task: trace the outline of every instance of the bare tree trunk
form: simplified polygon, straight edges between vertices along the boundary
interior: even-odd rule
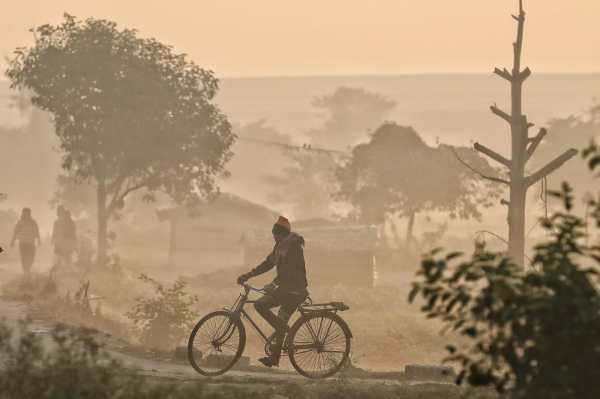
[[[506,167],[509,171],[510,181],[484,175],[471,168],[473,170],[484,178],[508,185],[510,190],[510,199],[508,203],[508,224],[509,236],[508,254],[517,264],[525,265],[525,213],[526,199],[528,188],[554,171],[578,152],[572,148],[530,176],[526,176],[525,166],[547,133],[543,127],[536,136],[529,138],[529,130],[533,125],[522,112],[522,89],[524,81],[531,75],[531,71],[528,67],[521,71],[521,54],[522,50],[525,20],[525,13],[523,7],[523,1],[519,0],[519,15],[512,18],[518,22],[517,37],[513,45],[514,54],[512,71],[510,72],[506,69],[495,68],[494,73],[511,83],[511,114],[504,112],[495,105],[490,108],[493,113],[510,124],[511,132],[512,153],[511,160],[476,142],[475,149]]]
[[[525,155],[527,143],[529,125],[526,117],[522,113],[522,88],[524,80],[521,76],[521,55],[523,40],[525,14],[520,3],[520,12],[517,18],[518,24],[517,38],[513,46],[514,54],[511,84],[511,116],[510,120],[512,149],[512,160],[509,166],[510,170],[510,197],[508,217],[509,236],[508,255],[519,264],[524,265],[525,243],[525,212],[527,189],[525,178]]]
[[[388,220],[389,224],[390,233],[393,240],[393,247],[397,249],[398,248],[400,248],[401,244],[401,240],[398,231],[396,220],[394,216],[392,216],[394,215],[390,216]]]
[[[97,186],[97,257],[96,261],[98,266],[105,266],[107,258],[108,244],[107,234],[108,230],[108,215],[106,201],[107,196],[106,193],[106,184],[103,179],[99,179]]]
[[[508,241],[508,255],[516,262],[521,265],[526,264],[524,263],[525,251],[525,226],[526,220],[525,216],[526,198],[527,189],[516,184],[515,185],[511,184],[510,199],[510,205],[508,213],[509,238]]]
[[[416,215],[416,211],[410,211],[409,216],[405,240],[405,244],[407,251],[410,247],[410,245],[414,238],[413,239],[414,224]]]

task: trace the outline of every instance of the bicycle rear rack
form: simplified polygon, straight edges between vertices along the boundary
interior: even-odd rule
[[[300,305],[298,309],[302,314],[308,313],[323,312],[331,312],[336,313],[339,311],[345,311],[349,309],[349,306],[341,302],[334,301],[336,302],[320,303],[315,304],[311,302]]]

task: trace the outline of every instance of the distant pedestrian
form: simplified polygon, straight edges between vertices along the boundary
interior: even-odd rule
[[[37,222],[31,217],[31,209],[25,207],[22,211],[21,217],[15,227],[13,237],[11,242],[11,246],[14,246],[15,241],[19,240],[19,246],[21,262],[24,273],[29,273],[34,262],[36,251],[36,244],[40,245],[41,243],[39,230]]]

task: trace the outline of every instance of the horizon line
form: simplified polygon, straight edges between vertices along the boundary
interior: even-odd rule
[[[246,75],[227,75],[219,76],[214,70],[206,69],[212,71],[219,80],[270,79],[293,79],[316,78],[350,78],[363,77],[367,78],[388,77],[408,77],[412,76],[416,77],[423,76],[453,76],[494,75],[493,70],[489,72],[476,71],[466,72],[455,71],[451,72],[409,72],[387,73],[344,73],[336,74],[332,73],[312,74],[270,74]],[[546,76],[553,75],[600,75],[600,70],[598,71],[552,72],[537,72],[533,74]],[[0,74],[0,82],[4,83],[10,81]]]
[[[270,74],[246,75],[220,75],[212,71],[221,80],[225,79],[229,80],[242,79],[261,79],[284,78],[328,78],[351,77],[387,77],[410,76],[446,76],[489,75],[494,75],[493,69],[489,72],[479,71],[470,71],[463,72],[459,71],[441,72],[408,72],[386,73],[342,73],[336,74],[332,73],[312,74]],[[534,72],[532,76],[537,75],[600,75],[600,70],[596,71],[576,71],[572,72],[568,71],[548,72]]]

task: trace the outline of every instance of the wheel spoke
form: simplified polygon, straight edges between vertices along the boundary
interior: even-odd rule
[[[240,349],[243,344],[243,338],[237,321],[229,314],[222,312],[216,312],[205,317],[195,329],[188,345],[191,349],[192,359],[192,364],[196,370],[205,375],[218,375],[229,369],[237,360],[241,353]]]
[[[336,372],[344,364],[349,352],[349,343],[346,331],[333,315],[329,314],[319,314],[308,318],[296,329],[290,343],[290,359],[294,367],[303,374],[310,377],[317,378],[328,376]]]

